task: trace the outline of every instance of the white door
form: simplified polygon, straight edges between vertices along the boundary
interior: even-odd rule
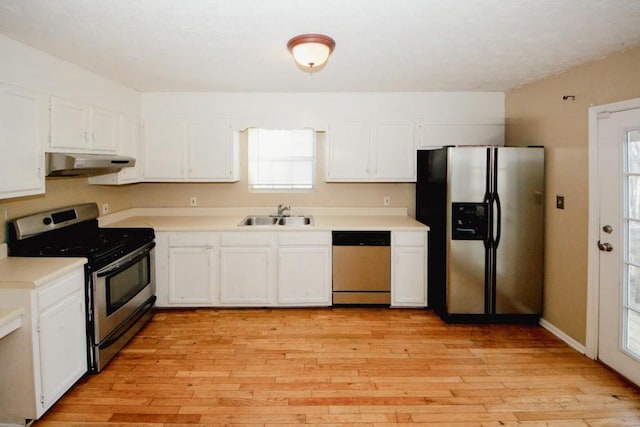
[[[640,385],[640,109],[609,113],[601,113],[598,117],[598,164],[600,220],[599,241],[599,293],[598,356],[600,360],[635,383]]]

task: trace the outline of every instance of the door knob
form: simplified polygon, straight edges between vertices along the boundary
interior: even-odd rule
[[[613,229],[611,225],[606,225],[602,227],[603,232],[608,233],[606,234],[611,234],[613,231]]]
[[[603,243],[599,241],[598,242],[598,247],[600,251],[610,252],[613,251],[613,246],[609,243]]]

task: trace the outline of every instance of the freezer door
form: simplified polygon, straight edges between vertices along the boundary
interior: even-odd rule
[[[447,253],[448,257],[447,286],[447,314],[481,314],[485,312],[485,245],[483,240],[454,240],[452,233],[454,216],[452,210],[453,204],[466,203],[483,203],[487,190],[487,169],[489,148],[483,147],[449,147],[448,160],[447,226]]]
[[[495,314],[541,314],[543,269],[544,167],[544,148],[520,148],[502,147],[497,149],[497,178],[495,182],[499,203],[501,221],[494,233],[496,237],[496,264],[494,300]]]

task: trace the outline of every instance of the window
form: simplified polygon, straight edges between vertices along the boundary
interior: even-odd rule
[[[270,130],[249,128],[248,133],[248,164],[249,185],[251,190],[281,190],[285,191],[298,190],[309,190],[313,188],[315,172],[315,131],[311,129],[289,130]]]

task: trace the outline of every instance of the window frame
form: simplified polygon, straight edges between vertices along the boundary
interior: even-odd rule
[[[317,149],[317,133],[314,128],[276,129],[252,127],[247,129],[247,180],[249,192],[256,193],[309,193],[315,191],[317,184],[317,160],[318,156]],[[301,130],[309,130],[311,135],[311,150],[312,154],[310,157],[292,156],[279,158],[286,161],[294,161],[297,159],[306,161],[311,160],[311,182],[309,188],[301,188],[283,187],[279,188],[269,187],[260,188],[255,186],[256,184],[252,183],[252,133],[260,131],[276,131],[280,132],[295,131]]]

